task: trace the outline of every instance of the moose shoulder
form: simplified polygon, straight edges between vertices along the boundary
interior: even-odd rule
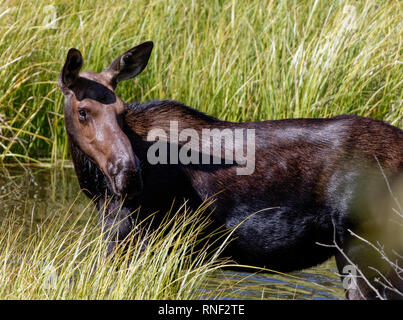
[[[177,202],[186,201],[195,208],[208,198],[215,197],[211,218],[213,228],[235,229],[234,236],[225,253],[242,264],[261,266],[280,271],[291,271],[316,265],[335,255],[340,273],[351,261],[361,269],[370,280],[375,278],[375,269],[392,278],[396,287],[403,286],[401,281],[367,245],[350,235],[350,229],[372,242],[380,241],[392,252],[402,252],[401,226],[390,221],[394,214],[391,203],[402,194],[402,189],[396,188],[403,176],[403,131],[378,120],[354,116],[340,116],[329,119],[293,119],[240,123],[221,121],[174,101],[152,101],[144,103],[124,103],[115,93],[115,88],[120,81],[132,78],[144,69],[149,59],[153,44],[146,42],[127,51],[101,73],[80,72],[83,61],[79,51],[71,48],[59,78],[59,85],[65,97],[65,122],[72,157],[81,188],[90,198],[96,198],[98,209],[107,206],[107,213],[100,215],[103,227],[110,228],[115,221],[122,221],[109,230],[108,238],[110,252],[116,242],[121,242],[135,225],[129,214],[140,207],[139,217],[144,218],[155,212],[159,212],[153,222],[157,226],[175,198]],[[367,282],[359,280],[357,288],[348,291],[348,298],[374,298]],[[343,254],[331,245],[336,243],[343,250]]]

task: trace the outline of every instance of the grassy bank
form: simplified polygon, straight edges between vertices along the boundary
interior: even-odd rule
[[[63,119],[63,100],[56,81],[68,49],[73,46],[81,50],[85,59],[84,69],[100,71],[122,52],[144,40],[154,40],[155,48],[148,67],[138,79],[120,85],[117,92],[124,100],[175,99],[222,119],[237,121],[276,119],[288,117],[328,117],[344,113],[350,113],[382,119],[396,126],[403,127],[403,60],[401,56],[403,44],[403,6],[401,1],[211,1],[120,1],[39,1],[34,5],[28,1],[7,0],[2,3],[0,13],[0,161],[38,162],[54,164],[68,158]]]
[[[106,258],[106,247],[95,221],[96,213],[92,211],[88,218],[89,208],[77,213],[72,202],[70,209],[60,209],[40,223],[33,221],[40,215],[33,207],[29,213],[33,219],[26,219],[20,212],[10,212],[2,218],[0,230],[0,299],[192,299],[214,297],[220,290],[207,292],[203,291],[205,278],[225,263],[214,254],[207,255],[206,251],[194,252],[196,238],[207,223],[207,219],[200,214],[203,208],[191,214],[184,209],[173,218],[168,220],[164,226],[149,235],[146,247],[140,237],[132,235],[134,241],[129,250],[119,258],[110,259]],[[136,233],[147,232],[139,223]]]

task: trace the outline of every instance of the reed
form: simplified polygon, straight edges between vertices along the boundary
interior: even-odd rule
[[[116,93],[125,101],[158,99],[174,99],[225,120],[240,121],[275,119],[290,117],[327,117],[348,113],[378,118],[403,128],[403,62],[401,57],[403,33],[402,1],[291,1],[197,1],[177,0],[97,1],[38,0],[35,4],[28,1],[5,0],[0,7],[0,162],[30,162],[42,165],[64,165],[68,155],[63,118],[63,98],[55,82],[69,48],[75,47],[81,50],[85,59],[84,69],[101,71],[116,57],[129,48],[145,40],[154,40],[155,48],[147,69],[136,79],[120,85]]]
[[[184,207],[176,214],[167,219],[164,225],[152,232],[139,222],[136,234],[129,235],[133,241],[125,253],[120,249],[114,257],[106,257],[106,246],[95,220],[96,214],[88,207],[79,212],[75,212],[73,202],[69,208],[62,208],[39,222],[30,218],[38,215],[33,207],[30,215],[12,211],[3,217],[0,230],[0,299],[188,299],[207,298],[211,295],[219,294],[217,290],[203,290],[205,285],[204,281],[212,272],[221,268],[226,262],[217,258],[221,249],[215,250],[208,254],[206,250],[196,250],[197,238],[208,223],[207,216],[202,214],[207,204],[192,213]],[[148,230],[147,246],[138,233],[145,234]]]

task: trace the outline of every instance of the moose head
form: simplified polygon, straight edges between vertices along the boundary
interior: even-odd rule
[[[131,79],[144,70],[148,62],[154,43],[147,41],[129,50],[112,62],[110,66],[100,73],[85,71],[79,72],[83,64],[83,59],[79,50],[73,48],[68,51],[67,57],[58,79],[58,84],[65,98],[64,116],[65,124],[69,139],[98,166],[107,179],[111,191],[118,196],[133,196],[140,193],[142,189],[142,182],[139,161],[126,134],[122,131],[123,117],[125,110],[124,102],[115,93],[116,86],[121,81]]]

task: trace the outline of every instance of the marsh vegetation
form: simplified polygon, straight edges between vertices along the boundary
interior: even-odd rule
[[[228,262],[200,253],[194,261],[189,258],[195,244],[196,226],[207,222],[198,217],[183,208],[177,219],[169,222],[174,231],[167,239],[156,231],[144,254],[139,255],[140,245],[132,247],[134,260],[127,255],[116,261],[105,259],[105,251],[96,221],[96,213],[93,207],[79,192],[69,159],[63,115],[63,97],[57,86],[57,77],[69,47],[79,48],[86,58],[85,70],[102,71],[106,66],[104,61],[110,61],[130,47],[145,40],[154,40],[155,48],[147,68],[134,82],[123,83],[116,92],[124,101],[142,101],[154,99],[174,99],[223,120],[238,121],[252,121],[293,117],[327,117],[348,113],[381,119],[403,129],[403,4],[399,1],[224,1],[197,2],[193,1],[91,1],[40,0],[36,2],[5,0],[0,7],[0,161],[3,166],[18,164],[55,168],[41,175],[29,170],[3,169],[1,175],[0,298],[53,299],[107,299],[180,299],[226,297],[281,298],[294,299],[319,298],[342,298],[342,291],[337,276],[331,270],[336,268],[333,263],[289,276],[220,272],[221,265]]]

